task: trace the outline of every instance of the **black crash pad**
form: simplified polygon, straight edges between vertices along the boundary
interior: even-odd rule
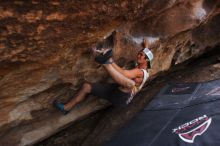
[[[220,146],[220,80],[216,80],[214,81],[199,83],[171,83],[165,86],[151,102],[146,106],[142,112],[141,112],[130,121],[109,141],[104,146]]]

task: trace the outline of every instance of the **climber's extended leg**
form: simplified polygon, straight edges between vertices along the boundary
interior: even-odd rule
[[[72,98],[69,102],[65,104],[61,103],[55,101],[54,104],[55,107],[59,110],[65,114],[66,114],[78,103],[84,99],[85,99],[86,95],[90,93],[91,91],[91,84],[88,83],[84,83],[82,87],[78,92],[76,95],[76,97]]]
[[[84,83],[82,87],[77,94],[76,97],[75,97],[66,104],[65,104],[64,108],[65,110],[69,110],[73,107],[78,103],[84,99],[85,99],[86,95],[90,93],[91,91],[91,84],[87,83]]]

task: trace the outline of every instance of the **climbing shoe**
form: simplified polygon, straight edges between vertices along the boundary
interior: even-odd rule
[[[95,56],[95,61],[100,64],[109,64],[109,61],[108,60],[112,57],[113,53],[112,49],[108,51],[104,54],[101,54],[96,57]]]
[[[60,103],[55,100],[53,103],[54,107],[64,114],[65,115],[69,113],[70,112],[64,109],[64,104],[62,103]]]

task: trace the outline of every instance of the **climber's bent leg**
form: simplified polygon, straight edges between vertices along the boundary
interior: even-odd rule
[[[105,64],[103,65],[113,79],[120,85],[129,89],[131,89],[135,86],[135,82],[132,80],[128,78],[118,71],[111,65],[113,64]]]

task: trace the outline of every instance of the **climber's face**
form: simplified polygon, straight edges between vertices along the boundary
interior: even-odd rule
[[[137,63],[141,64],[139,63],[145,63],[147,60],[147,58],[145,54],[143,53],[145,52],[140,51],[137,56]]]

